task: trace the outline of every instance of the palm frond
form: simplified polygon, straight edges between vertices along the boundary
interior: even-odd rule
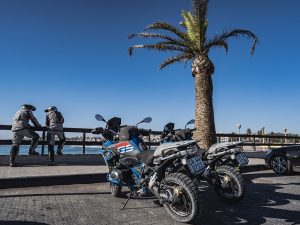
[[[165,51],[163,52],[170,51],[174,51],[187,52],[191,52],[188,49],[174,45],[171,44],[171,42],[160,42],[158,43],[152,44],[140,45],[136,45],[129,47],[128,51],[130,56],[132,55],[134,50],[137,49],[141,49],[141,48],[150,50]]]
[[[207,15],[207,8],[209,0],[200,0],[200,19],[206,19]]]
[[[174,39],[168,36],[157,33],[153,33],[141,32],[143,33],[131,34],[127,37],[130,39],[137,37],[146,38],[159,38],[171,41],[175,40]]]
[[[207,7],[209,0],[193,0],[193,12],[195,16],[201,23],[202,20],[206,20],[207,14]]]
[[[171,42],[170,43],[170,44],[177,45],[183,47],[188,47],[186,43],[187,42],[185,42],[181,40],[177,39],[164,35],[157,33],[153,33],[141,32],[143,33],[131,34],[127,37],[130,39],[137,37],[142,38],[158,38],[163,39]]]
[[[223,41],[227,42],[229,38],[233,38],[244,37],[248,39],[253,39],[253,43],[251,47],[251,55],[253,55],[256,46],[258,42],[259,42],[257,37],[255,34],[248,30],[238,29],[234,29],[236,30],[226,31],[225,31],[219,35],[216,36],[210,41],[206,44],[206,49],[208,50],[210,46],[209,43],[215,43]]]
[[[211,48],[215,47],[224,48],[227,54],[228,52],[228,43],[224,40],[220,40],[218,41],[210,41],[210,42],[206,44],[205,50],[205,54],[207,54]]]
[[[193,11],[194,15],[198,18],[200,18],[200,5],[199,0],[193,0],[193,4],[192,2],[193,6]]]
[[[201,20],[200,25],[200,31],[199,29],[200,37],[200,43],[201,51],[203,51],[204,45],[205,47],[206,37],[206,32],[208,24],[206,18],[205,20]]]
[[[151,24],[144,30],[162,30],[169,31],[171,32],[185,41],[188,41],[188,37],[186,33],[181,31],[174,26],[170,24],[162,22],[158,22]]]
[[[194,20],[194,19],[193,15],[189,12],[183,11],[182,14],[181,14],[184,20],[183,19],[183,24],[184,24],[187,30],[187,33],[190,40],[198,46],[196,47],[200,47],[199,33],[200,35],[199,27],[200,29],[198,22]]]
[[[163,62],[160,66],[160,69],[162,69],[171,64],[178,62],[186,62],[193,58],[193,54],[183,53],[175,56],[170,57]]]

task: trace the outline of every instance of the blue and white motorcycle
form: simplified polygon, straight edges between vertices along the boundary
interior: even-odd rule
[[[146,118],[134,126],[121,126],[121,118],[113,118],[107,122],[102,116],[96,114],[96,120],[106,122],[106,128],[97,128],[93,130],[93,134],[102,134],[105,139],[101,151],[101,153],[109,169],[107,180],[110,182],[111,192],[115,197],[121,196],[122,187],[128,187],[131,192],[123,208],[124,209],[132,195],[143,196],[150,191],[155,195],[171,217],[178,221],[189,223],[196,220],[200,217],[203,208],[199,190],[193,180],[193,175],[200,173],[202,168],[202,163],[201,159],[197,154],[196,142],[192,141],[186,141],[174,143],[159,146],[155,151],[147,149],[141,137],[150,134],[151,130],[138,129],[138,124],[151,122],[151,117]]]

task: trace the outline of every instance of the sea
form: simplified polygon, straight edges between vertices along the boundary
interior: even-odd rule
[[[64,146],[63,150],[63,154],[82,154],[82,146]],[[99,146],[86,146],[85,153],[86,154],[100,154],[99,152],[100,148]],[[1,146],[0,147],[0,155],[9,155],[10,153],[11,146],[7,145],[3,145]],[[29,146],[27,145],[23,145],[25,146],[20,146],[19,155],[28,155],[28,150]],[[41,153],[41,146],[40,146],[35,150],[40,153]],[[44,154],[46,154],[48,153],[48,149],[45,145]],[[57,147],[57,145],[55,148],[55,152]]]

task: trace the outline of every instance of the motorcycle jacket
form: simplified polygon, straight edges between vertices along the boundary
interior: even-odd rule
[[[21,109],[17,111],[13,119],[12,130],[13,132],[25,129],[27,128],[31,128],[30,124],[29,126],[29,121],[31,121],[35,127],[39,127],[40,125],[38,121],[34,116],[31,110],[27,109],[23,107]]]
[[[46,116],[46,126],[50,129],[48,130],[57,131],[63,131],[63,128],[64,118],[60,112],[58,111],[49,111]]]

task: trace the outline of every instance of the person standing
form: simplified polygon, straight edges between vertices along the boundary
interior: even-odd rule
[[[39,138],[39,134],[34,131],[29,123],[29,121],[31,121],[35,127],[41,127],[41,126],[38,121],[34,116],[33,113],[36,109],[35,107],[29,104],[24,104],[16,113],[13,119],[12,130],[13,133],[12,146],[10,154],[10,164],[11,168],[16,166],[15,159],[19,152],[19,148],[22,141],[23,141],[24,137],[27,137],[32,139],[31,144],[29,148],[28,154],[31,155],[39,155],[39,153],[35,151],[38,145]]]
[[[54,154],[55,136],[59,137],[59,141],[57,149],[57,153],[58,155],[62,155],[62,150],[66,140],[63,130],[64,117],[62,115],[57,109],[57,107],[53,106],[51,106],[46,109],[45,108],[46,116],[46,125],[48,128],[47,137],[48,145],[49,165],[53,165],[54,161]]]

